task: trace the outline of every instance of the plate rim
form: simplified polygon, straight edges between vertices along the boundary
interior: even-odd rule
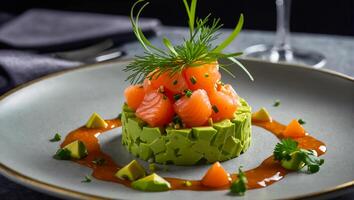
[[[38,180],[23,174],[15,170],[14,170],[0,162],[0,174],[17,183],[35,190],[52,195],[56,195],[66,197],[81,199],[93,199],[101,200],[112,199],[106,197],[95,195],[85,193],[65,188]],[[126,63],[132,61],[132,58],[124,58],[114,61],[110,61],[92,64],[85,64],[71,69],[67,69],[47,75],[41,77],[20,85],[14,88],[0,96],[0,102],[6,98],[19,91],[36,83],[52,78],[60,76],[65,74],[84,69],[97,67],[108,64],[121,63]],[[241,61],[249,61],[259,63],[263,63],[279,65],[283,65],[287,67],[292,67],[300,68],[306,70],[318,72],[337,77],[350,81],[354,83],[354,77],[335,71],[328,69],[318,69],[314,68],[304,65],[299,64],[283,63],[274,63],[266,61],[254,59],[246,59],[242,58]],[[329,188],[327,188],[321,191],[292,197],[288,199],[305,199],[311,198],[333,194],[335,192],[344,192],[354,188],[354,180]]]

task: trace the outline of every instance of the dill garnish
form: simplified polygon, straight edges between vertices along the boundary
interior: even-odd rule
[[[196,18],[196,10],[197,0],[191,0],[190,5],[187,0],[183,0],[188,17],[188,21],[190,36],[188,39],[185,38],[183,43],[179,45],[173,45],[168,38],[163,38],[162,42],[167,49],[161,49],[153,45],[145,36],[139,26],[139,18],[143,10],[150,2],[145,2],[135,14],[136,8],[140,3],[144,2],[144,0],[137,0],[131,8],[130,18],[134,34],[144,49],[146,54],[137,57],[123,70],[131,74],[126,78],[133,84],[141,82],[146,78],[157,78],[163,73],[168,73],[171,77],[177,73],[181,73],[184,68],[191,67],[195,67],[214,62],[219,59],[225,58],[240,66],[247,74],[253,82],[253,77],[247,70],[235,57],[243,54],[239,52],[226,54],[222,52],[236,37],[241,30],[243,25],[244,19],[242,13],[236,26],[230,35],[222,42],[218,45],[213,45],[212,42],[217,39],[220,34],[218,32],[222,25],[219,19],[210,20],[210,14],[203,19]],[[224,70],[232,76],[234,76],[226,67],[220,64],[220,68]]]

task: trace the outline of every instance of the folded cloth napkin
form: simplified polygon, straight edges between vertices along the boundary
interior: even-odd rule
[[[0,50],[0,94],[5,92],[10,89],[18,85],[40,77],[47,74],[79,66],[82,63],[74,61],[69,61],[37,54],[14,50]]]
[[[19,49],[34,49],[44,51],[52,50],[56,51],[91,44],[104,39],[105,38],[109,38],[113,40],[117,43],[125,42],[134,38],[129,18],[125,16],[107,15],[91,13],[73,12],[49,10],[37,9],[32,9],[3,25],[0,29],[0,42],[7,46]],[[160,24],[158,19],[140,19],[140,25],[143,31],[151,34],[155,28]]]
[[[100,14],[59,11],[36,9],[28,11],[4,24],[0,28],[0,42],[8,48],[0,50],[0,94],[18,85],[50,73],[78,66],[82,62],[64,60],[50,56],[52,54],[35,54],[39,52],[44,53],[80,48],[84,46],[91,45],[106,39],[113,40],[115,45],[134,39],[129,18],[125,16],[104,15]],[[143,31],[148,34],[153,32],[159,26],[159,21],[154,19],[141,19],[140,25]]]

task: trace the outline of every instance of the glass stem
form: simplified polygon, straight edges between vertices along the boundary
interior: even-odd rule
[[[291,0],[276,0],[277,18],[276,39],[275,37],[274,48],[278,51],[283,51],[290,50],[290,40],[289,42],[290,35],[290,12]]]

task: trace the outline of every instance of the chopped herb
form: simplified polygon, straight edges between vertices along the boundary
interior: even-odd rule
[[[302,118],[298,119],[299,124],[303,125],[307,123],[302,119],[300,119]]]
[[[204,75],[205,78],[208,78],[209,76],[208,72],[207,74],[206,72]]]
[[[324,160],[317,157],[319,156],[315,155],[314,151],[310,150],[302,149],[298,147],[298,142],[297,142],[292,139],[284,139],[280,141],[282,142],[276,144],[273,154],[274,154],[274,159],[280,161],[284,160],[289,161],[292,157],[290,156],[296,153],[298,154],[298,159],[301,159],[301,162],[303,162],[305,167],[306,165],[309,173],[315,173],[319,171],[320,167],[324,162]],[[298,169],[299,170],[302,168]]]
[[[62,149],[60,148],[53,157],[58,160],[70,160],[71,158],[71,151],[67,149]]]
[[[172,120],[173,123],[176,124],[181,124],[182,122],[181,118],[177,115],[175,115]]]
[[[273,103],[273,107],[277,107],[280,106],[280,100],[275,100],[274,105]]]
[[[197,79],[193,76],[190,78],[190,80],[193,85],[197,83]]]
[[[177,79],[176,81],[175,79],[173,82],[173,85],[177,85],[178,83]]]
[[[85,175],[84,180],[80,181],[83,183],[90,183],[92,181],[90,176],[86,176]]]
[[[192,186],[192,182],[190,181],[184,181],[183,184],[188,187]]]
[[[174,100],[178,101],[176,100],[179,100],[181,98],[181,94],[176,94],[173,96]]]
[[[119,118],[119,121],[122,117],[122,113],[119,113],[117,117],[118,120]]]
[[[239,170],[239,172],[237,176],[238,178],[237,180],[233,182],[230,188],[231,193],[236,194],[242,196],[244,195],[247,189],[247,185],[248,181],[247,178],[244,173],[241,169],[243,167],[240,167]]]
[[[213,105],[212,108],[215,113],[218,113],[219,111],[216,105]]]
[[[57,142],[61,140],[61,135],[58,133],[56,133],[53,138],[48,141],[53,142]]]
[[[96,158],[91,162],[93,163],[100,166],[104,164],[106,161],[104,158]]]
[[[190,90],[186,90],[185,93],[186,96],[189,97],[192,95],[192,91]]]

